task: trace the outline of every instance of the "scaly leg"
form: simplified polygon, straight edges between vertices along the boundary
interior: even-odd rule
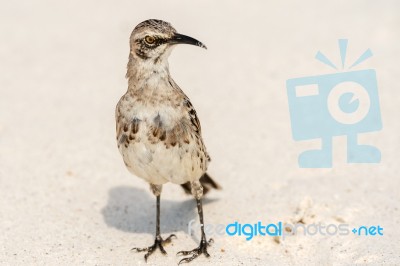
[[[157,195],[157,204],[156,225],[156,234],[155,241],[153,245],[145,248],[132,248],[132,251],[142,252],[147,251],[147,252],[144,256],[146,263],[148,258],[158,247],[165,256],[167,253],[163,246],[163,244],[167,244],[171,242],[171,238],[173,237],[177,237],[173,234],[171,234],[167,239],[163,240],[160,234],[160,195]]]
[[[182,263],[188,263],[197,258],[200,254],[204,254],[207,258],[208,257],[210,256],[207,251],[207,246],[208,246],[213,242],[213,238],[208,241],[206,240],[206,236],[204,232],[204,227],[203,212],[201,198],[196,198],[197,203],[197,207],[200,221],[201,231],[201,239],[199,247],[196,248],[190,251],[181,251],[176,254],[179,255],[192,255],[192,256],[185,258],[181,259],[178,265]]]

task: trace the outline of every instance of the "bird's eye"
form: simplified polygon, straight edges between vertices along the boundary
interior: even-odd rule
[[[155,40],[156,39],[152,36],[147,36],[146,35],[145,40],[148,44],[154,44]]]

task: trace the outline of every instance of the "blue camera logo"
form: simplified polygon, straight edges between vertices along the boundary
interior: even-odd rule
[[[379,163],[381,159],[381,153],[376,147],[368,145],[361,145],[357,143],[357,133],[380,131],[382,126],[375,69],[366,70],[352,71],[290,79],[286,81],[293,139],[297,141],[301,140],[322,139],[322,146],[320,150],[311,150],[303,152],[299,157],[299,166],[303,168],[332,168],[332,137],[337,136],[347,135],[347,163]],[[343,69],[345,64],[347,45],[347,40],[341,38],[339,45]],[[350,69],[373,55],[369,48],[351,65]],[[336,69],[338,68],[319,51],[315,58]]]

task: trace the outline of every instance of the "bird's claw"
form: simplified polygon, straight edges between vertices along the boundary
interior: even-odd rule
[[[189,251],[181,251],[177,253],[178,257],[180,255],[186,256],[187,255],[193,255],[190,257],[184,258],[179,261],[178,265],[180,265],[182,263],[188,263],[195,259],[196,258],[201,254],[203,254],[207,257],[211,257],[210,256],[207,251],[207,246],[209,246],[214,242],[212,238],[207,241],[204,239],[201,240],[199,247]]]
[[[163,245],[163,244],[167,244],[171,242],[173,237],[177,238],[176,235],[172,234],[169,237],[164,240],[162,239],[160,235],[156,236],[155,241],[153,245],[145,248],[137,248],[135,247],[131,249],[131,251],[142,252],[147,251],[147,252],[144,256],[145,261],[147,262],[148,257],[158,248],[162,253],[162,254],[166,255],[167,253],[164,248]]]

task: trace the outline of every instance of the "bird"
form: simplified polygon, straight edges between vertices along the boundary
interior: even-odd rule
[[[204,230],[204,216],[202,204],[202,197],[211,189],[218,189],[222,188],[206,173],[208,165],[211,160],[202,139],[201,126],[196,111],[189,99],[170,75],[168,58],[173,48],[180,44],[188,44],[207,49],[203,43],[191,37],[178,33],[170,23],[157,19],[149,19],[138,24],[133,30],[130,36],[130,50],[126,76],[128,80],[128,88],[126,92],[120,99],[115,109],[117,143],[119,151],[128,170],[134,175],[147,181],[150,185],[150,189],[156,198],[156,228],[154,244],[145,248],[133,248],[132,251],[145,252],[144,258],[146,262],[149,256],[157,249],[167,255],[163,245],[171,242],[177,236],[173,234],[164,239],[160,235],[160,198],[163,184],[170,183],[181,185],[185,192],[192,195],[196,201],[200,223],[201,239],[198,247],[192,250],[178,252],[177,255],[187,256],[179,261],[179,264],[190,262],[202,254],[209,258],[207,247],[212,243],[212,239],[207,240]]]

